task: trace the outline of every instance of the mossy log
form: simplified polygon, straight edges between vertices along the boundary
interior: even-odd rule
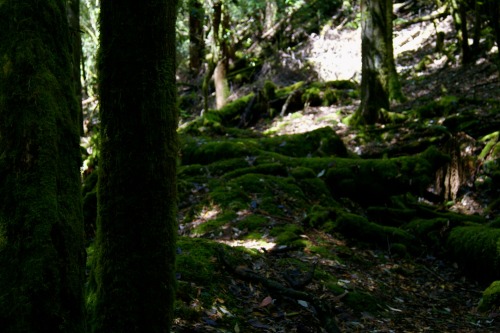
[[[401,157],[386,159],[336,159],[334,165],[330,167],[326,173],[326,182],[335,197],[348,197],[363,204],[384,202],[388,200],[391,196],[411,192],[420,195],[426,195],[428,186],[433,182],[435,173],[447,160],[447,156],[439,152],[437,148],[431,147],[422,153],[414,156]]]
[[[325,127],[306,133],[291,135],[286,135],[269,138],[250,139],[234,139],[212,140],[208,141],[202,138],[193,138],[185,137],[182,146],[182,162],[184,165],[195,164],[209,164],[220,160],[241,157],[257,158],[264,152],[271,152],[286,156],[295,157],[318,156],[316,157],[337,156],[347,157],[347,149],[337,134],[330,127]],[[252,165],[252,161],[247,162]]]

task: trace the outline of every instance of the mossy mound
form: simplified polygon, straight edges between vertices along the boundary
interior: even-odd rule
[[[452,259],[456,260],[463,269],[466,274],[475,278],[482,282],[488,283],[492,281],[500,278],[500,229],[494,228],[482,225],[473,225],[469,226],[458,227],[453,229],[450,234],[447,243],[447,248]]]

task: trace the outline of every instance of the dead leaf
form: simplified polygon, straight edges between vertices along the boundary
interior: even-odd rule
[[[265,307],[273,303],[273,300],[271,296],[268,296],[264,298],[261,302],[259,306],[260,307]]]

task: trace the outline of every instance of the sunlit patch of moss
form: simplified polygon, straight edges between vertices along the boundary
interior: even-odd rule
[[[276,94],[277,98],[285,98],[289,95],[295,91],[299,89],[305,85],[305,83],[304,81],[300,81],[293,84],[292,85],[282,88],[276,89]]]
[[[205,235],[210,233],[214,233],[216,234],[220,233],[222,228],[229,225],[230,222],[234,220],[238,216],[233,212],[231,211],[220,214],[216,218],[207,220],[207,221],[201,223],[192,230],[193,235]]]
[[[483,312],[488,311],[492,311],[496,309],[500,308],[500,281],[493,281],[490,285],[483,293],[482,298],[478,306],[478,310]]]
[[[270,232],[270,236],[275,237],[277,244],[282,245],[301,245],[302,248],[306,245],[301,241],[301,236],[304,232],[302,227],[292,223],[274,227]]]

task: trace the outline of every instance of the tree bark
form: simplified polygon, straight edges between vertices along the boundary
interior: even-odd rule
[[[82,99],[82,88],[80,67],[82,55],[82,47],[80,23],[80,0],[69,0],[67,3],[67,15],[70,28],[72,51],[73,80],[75,87],[75,92],[77,96],[79,108],[78,116],[79,116],[80,135],[84,135],[83,120],[83,114],[81,101]]]
[[[214,5],[213,32],[215,48],[217,55],[213,78],[214,80],[216,99],[216,108],[220,109],[226,105],[229,94],[229,86],[227,78],[227,74],[229,66],[229,41],[226,34],[229,29],[229,16],[225,4],[221,1],[217,1]]]
[[[2,332],[85,332],[83,292],[84,274],[84,253],[80,169],[81,159],[79,144],[79,110],[76,96],[71,57],[71,42],[64,0],[31,1],[27,0],[5,0],[0,3],[0,213],[0,323]]]
[[[203,61],[205,46],[203,31],[204,14],[203,4],[198,0],[189,0],[189,24],[190,54],[190,69],[195,73],[199,72]]]
[[[95,308],[93,314],[93,332],[169,332],[173,317],[173,308],[175,285],[176,197],[176,168],[178,149],[176,129],[178,120],[176,105],[175,64],[175,35],[176,1],[160,0],[128,1],[101,0],[100,27],[99,87],[101,106],[101,148],[98,190],[97,260],[93,272],[97,287]]]
[[[389,46],[387,43],[388,29],[388,24],[386,15],[388,2],[387,0],[361,0],[361,7],[362,49],[362,70],[361,93],[361,104],[357,114],[359,122],[365,124],[372,124],[382,121],[381,109],[389,110],[389,85],[390,69],[387,62],[394,57],[388,54]]]

